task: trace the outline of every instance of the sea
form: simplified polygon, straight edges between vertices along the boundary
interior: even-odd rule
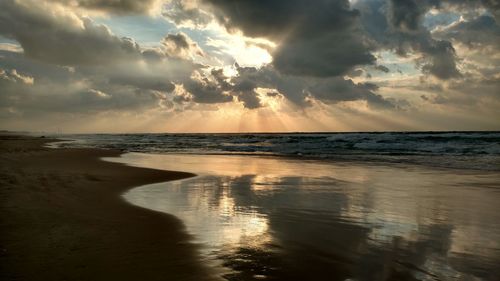
[[[413,281],[417,280],[500,281],[500,132],[384,132],[380,133],[301,133],[267,134],[95,134],[59,136],[66,141],[55,143],[52,147],[86,147],[122,150],[124,155],[103,160],[140,167],[191,172],[197,176],[182,180],[139,186],[123,193],[123,199],[133,205],[173,215],[180,219],[200,250],[200,258],[221,280],[266,280]]]
[[[206,155],[261,155],[287,157],[291,157],[299,159],[315,159],[341,161],[353,161],[391,163],[407,163],[448,168],[456,168],[500,171],[500,132],[373,132],[371,133],[279,133],[247,134],[243,133],[231,134],[88,134],[66,135],[60,136],[72,141],[58,143],[59,147],[89,147],[122,150],[128,152],[152,153],[161,154],[166,153]]]

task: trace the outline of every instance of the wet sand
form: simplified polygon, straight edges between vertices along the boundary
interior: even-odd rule
[[[137,207],[125,202],[120,196],[125,191],[136,186],[189,177],[193,174],[131,167],[120,164],[101,161],[100,157],[115,157],[120,155],[119,151],[88,149],[50,149],[42,146],[53,140],[0,135],[0,280],[212,280],[211,275],[198,258],[196,245],[190,243],[191,238],[185,231],[182,222],[170,215]]]

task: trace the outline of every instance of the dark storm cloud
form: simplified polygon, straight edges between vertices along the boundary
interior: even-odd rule
[[[244,107],[249,109],[253,109],[261,107],[262,105],[257,93],[255,90],[258,86],[254,81],[248,80],[238,81],[239,76],[231,79],[231,83],[228,82],[229,78],[224,76],[222,69],[212,69],[211,74],[223,90],[228,91],[233,95],[237,97],[238,101],[242,102]],[[240,71],[241,71],[241,68],[237,67]]]
[[[74,14],[57,9],[52,10],[51,7],[39,2],[30,1],[24,2],[12,0],[1,0],[0,5],[0,35],[18,41],[22,47],[26,56],[51,63],[64,65],[95,64],[102,64],[124,59],[131,59],[139,57],[140,49],[133,39],[117,37],[111,33],[107,27],[93,23],[90,19],[78,17]]]
[[[485,7],[486,6],[489,9],[496,19],[497,21],[500,20],[500,1],[498,0],[481,0],[481,1]]]
[[[185,90],[189,92],[192,96],[192,101],[199,103],[211,104],[212,103],[222,103],[229,102],[233,101],[233,96],[225,92],[223,88],[219,84],[209,80],[205,78],[199,79],[201,80],[193,79],[186,81],[183,85]]]
[[[221,70],[214,70],[211,74],[214,81],[212,90],[218,89],[219,96],[222,92],[229,93],[237,98],[246,108],[253,109],[263,106],[256,89],[261,88],[276,89],[284,98],[301,107],[309,105],[311,98],[324,103],[331,104],[348,101],[363,100],[367,102],[369,106],[380,108],[394,108],[394,104],[375,93],[378,86],[367,83],[354,83],[352,80],[339,77],[321,78],[303,78],[294,76],[284,75],[270,66],[264,67],[259,69],[252,67],[243,67],[236,65],[238,73],[235,77],[225,77]],[[217,96],[213,94],[210,96]]]
[[[427,60],[422,67],[422,71],[433,75],[438,78],[445,80],[452,78],[460,77],[462,75],[457,68],[456,62],[457,56],[456,58],[455,50],[452,45],[449,41],[441,40],[434,40],[430,41],[427,41],[422,44],[421,49],[427,56]]]
[[[244,91],[239,93],[238,98],[239,101],[242,102],[245,108],[252,109],[260,108],[262,106],[260,98],[258,97],[254,91]]]
[[[420,1],[412,0],[359,0],[354,7],[361,11],[361,18],[364,28],[377,43],[379,49],[391,49],[400,55],[404,55],[411,51],[419,53],[423,56],[419,63],[424,73],[431,74],[441,79],[445,80],[462,76],[457,66],[458,59],[452,40],[460,41],[464,43],[471,42],[477,42],[476,47],[486,44],[498,44],[498,34],[494,30],[498,28],[493,17],[486,15],[481,15],[480,9],[485,8],[493,15],[498,16],[500,5],[500,1],[492,0],[473,1],[469,0],[424,0]],[[442,10],[446,9],[461,14],[467,15],[465,21],[455,25],[451,28],[431,33],[423,24],[424,15],[432,9]]]
[[[379,88],[376,85],[368,83],[363,83],[355,84],[352,80],[348,80],[341,78],[330,78],[330,79],[317,83],[312,86],[308,90],[315,98],[326,103],[335,103],[347,101],[365,100],[370,106],[380,108],[391,108],[395,106],[392,103],[374,92]]]
[[[481,8],[485,8],[498,20],[500,20],[500,0],[441,0],[440,3],[447,4],[451,6],[456,7],[464,11],[475,10]]]
[[[430,31],[425,28],[422,23],[423,17],[430,9],[442,7],[441,1],[437,0],[415,1],[417,0],[392,0],[388,1],[384,0],[360,0],[355,7],[361,11],[361,20],[366,31],[375,41],[379,49],[392,49],[399,55],[404,56],[411,52],[416,52],[422,54],[423,58],[419,61],[422,71],[444,80],[460,77],[460,73],[457,67],[457,57],[453,45],[448,41],[434,39]]]
[[[89,112],[154,108],[168,103],[213,104],[237,101],[250,110],[266,105],[260,98],[262,88],[300,107],[307,107],[315,101],[331,104],[353,101],[365,101],[372,108],[396,108],[397,103],[378,94],[378,86],[368,83],[356,83],[345,76],[359,77],[367,71],[361,66],[372,65],[366,69],[388,72],[388,68],[375,62],[372,52],[379,50],[395,50],[399,55],[417,54],[422,57],[418,62],[422,71],[442,79],[461,77],[469,83],[482,83],[477,79],[466,79],[458,70],[455,49],[452,43],[460,42],[477,49],[498,47],[498,26],[493,16],[486,14],[431,33],[422,23],[426,13],[431,9],[452,5],[458,9],[466,7],[487,7],[493,15],[496,2],[485,0],[476,5],[469,1],[437,1],[359,0],[353,10],[347,0],[293,1],[278,0],[266,1],[244,0],[240,1],[202,0],[204,10],[195,8],[194,1],[173,0],[165,13],[172,21],[196,26],[206,24],[215,18],[229,30],[240,30],[247,36],[269,38],[277,44],[276,48],[264,47],[273,54],[273,63],[259,68],[235,66],[238,75],[227,78],[222,70],[194,63],[193,57],[205,56],[203,50],[184,33],[169,34],[153,48],[141,48],[133,39],[116,37],[108,28],[80,15],[76,7],[114,13],[145,13],[153,7],[155,1],[72,1],[0,0],[0,35],[18,41],[24,52],[0,51],[0,81],[2,89],[2,107],[25,112]],[[498,70],[490,68],[477,69],[492,81]],[[490,82],[486,92],[493,92],[499,85]],[[453,81],[451,89],[458,91],[460,83]],[[63,3],[64,8],[53,3]],[[480,89],[471,86],[466,89]]]
[[[328,0],[311,2],[299,0],[284,0],[258,1],[246,0],[242,1],[204,0],[202,1],[210,6],[216,18],[220,22],[229,30],[241,30],[246,35],[252,37],[265,37],[276,41],[280,44],[273,53],[273,64],[276,69],[286,74],[320,77],[325,77],[342,75],[350,71],[356,65],[372,64],[375,59],[365,43],[365,39],[359,29],[359,12],[349,9],[349,0]]]
[[[432,9],[441,9],[452,6],[457,9],[477,9],[485,6],[494,14],[495,1],[441,0],[358,0],[352,9],[348,1],[338,0],[316,1],[312,2],[296,0],[251,1],[199,0],[204,4],[203,9],[211,13],[213,17],[230,31],[241,30],[246,36],[267,38],[277,43],[275,50],[269,49],[273,56],[272,65],[259,69],[238,67],[239,75],[230,79],[215,79],[219,91],[229,92],[249,108],[257,107],[261,104],[255,89],[262,87],[276,89],[296,105],[306,106],[312,98],[328,103],[357,100],[366,100],[369,105],[381,107],[393,107],[392,103],[377,94],[377,88],[371,84],[357,84],[341,76],[348,75],[354,78],[363,73],[356,65],[374,65],[375,60],[371,52],[378,50],[392,50],[403,57],[412,54],[420,55],[416,63],[422,72],[444,80],[463,77],[457,65],[459,60],[449,35],[436,38],[423,24],[424,17]],[[190,1],[175,0],[170,4],[177,9],[166,9],[175,12],[178,22],[183,22],[196,17]],[[384,72],[389,72],[388,68],[382,65],[375,65],[374,69]],[[204,17],[207,23],[210,18]]]
[[[499,48],[500,44],[500,26],[493,17],[487,15],[483,15],[469,21],[460,22],[451,26],[450,27],[435,33],[435,35],[445,39],[458,41],[472,48],[480,48],[488,46]]]
[[[334,77],[348,74],[355,66],[373,64],[375,60],[371,52],[377,49],[390,49],[403,56],[413,52],[419,53],[424,57],[418,61],[423,72],[444,80],[461,77],[457,64],[458,60],[454,46],[446,39],[435,39],[431,33],[423,24],[424,16],[432,9],[441,9],[445,6],[463,10],[484,7],[494,14],[498,12],[498,1],[494,0],[473,1],[465,0],[357,0],[353,10],[347,0],[328,0],[311,2],[298,0],[288,1],[283,0],[263,1],[255,1],[201,0],[213,14],[215,18],[229,30],[240,30],[247,36],[269,38],[279,44],[272,54],[274,67],[283,74],[316,77]],[[361,21],[363,28],[359,28]]]
[[[440,0],[422,0],[418,1],[414,0],[390,0],[389,11],[388,17],[392,25],[396,28],[402,30],[415,31],[420,29],[423,15],[430,9],[434,7],[439,7],[440,3]]]
[[[210,74],[199,77],[194,77],[189,80],[183,82],[183,88],[188,92],[189,96],[182,95],[175,98],[174,101],[179,102],[193,101],[193,102],[205,104],[210,104],[232,102],[235,98],[242,103],[245,108],[252,109],[261,107],[260,100],[255,90],[259,86],[258,81],[250,79],[245,79],[240,76],[231,79],[225,76],[222,69],[213,69]],[[239,68],[241,74],[244,72]]]
[[[391,27],[394,29],[393,34],[399,39],[404,38],[413,50],[419,51],[425,56],[422,68],[423,72],[431,74],[443,80],[460,77],[461,75],[457,67],[457,58],[454,46],[448,40],[438,40],[434,39],[430,32],[423,26],[422,21],[423,15],[433,8],[439,8],[447,2],[442,0],[428,0],[424,1],[408,0],[391,0],[389,15],[391,22]],[[451,1],[452,3],[461,1]]]
[[[379,108],[395,108],[392,102],[377,94],[377,86],[369,83],[355,83],[351,80],[339,77],[319,78],[298,77],[282,74],[271,66],[259,68],[235,65],[238,75],[231,77],[226,77],[221,69],[213,69],[209,74],[199,77],[195,77],[183,82],[183,87],[189,95],[177,97],[174,101],[181,102],[189,101],[206,104],[231,102],[237,99],[246,109],[255,109],[263,106],[258,88],[271,89],[273,94],[267,96],[279,96],[285,98],[292,103],[300,107],[308,107],[313,99],[328,104],[333,104],[341,102],[361,100],[366,101],[370,107]]]
[[[426,12],[433,8],[440,9],[446,9],[467,15],[471,14],[475,16],[482,13],[477,11],[482,8],[487,9],[493,16],[497,17],[500,11],[500,1],[496,0],[417,0],[389,0],[390,18],[393,25],[411,27],[408,29],[418,29],[421,21]]]
[[[306,28],[310,28],[306,25],[314,25],[313,21],[309,23],[305,19],[311,19],[310,12],[314,11],[322,13],[317,16],[321,17],[324,12],[317,8],[318,4],[312,5],[304,1],[294,0],[289,1],[281,0],[259,1],[246,0],[240,1],[218,0],[202,0],[203,3],[208,4],[211,8],[218,21],[222,23],[228,30],[241,30],[247,35],[253,37],[257,37],[280,38],[288,35],[287,32],[293,32],[295,27],[301,29],[300,25],[305,24]],[[322,7],[332,9],[324,5],[330,2],[346,2],[344,1],[318,1]],[[347,20],[344,16],[337,20]]]

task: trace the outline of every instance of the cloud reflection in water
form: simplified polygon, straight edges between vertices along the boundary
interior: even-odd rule
[[[256,157],[128,154],[120,160],[138,166],[195,172],[201,176],[186,180],[145,186],[134,189],[124,195],[126,199],[136,205],[172,214],[182,219],[188,229],[204,247],[204,253],[208,258],[218,260],[227,270],[224,277],[230,280],[251,280],[265,278],[273,280],[495,280],[500,274],[500,214],[496,211],[500,199],[499,186],[500,176],[494,173],[428,169],[424,167],[406,166],[381,166]]]

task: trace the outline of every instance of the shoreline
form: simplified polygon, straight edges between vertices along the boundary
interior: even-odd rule
[[[43,146],[57,140],[31,137],[1,135],[0,140],[0,184],[2,188],[0,196],[0,248],[0,279],[7,280],[215,280],[214,273],[203,265],[196,246],[180,220],[174,216],[138,207],[126,202],[121,196],[125,191],[138,186],[186,178],[196,175],[189,173],[140,168],[104,161],[102,157],[119,157],[123,152],[110,150],[67,148],[54,149]]]
[[[349,165],[318,162],[288,161],[278,158],[166,154],[127,154],[118,159],[133,166],[170,170],[175,169],[193,172],[201,176],[180,181],[155,184],[132,189],[125,196],[126,200],[136,205],[174,215],[181,219],[192,234],[209,249],[205,254],[223,265],[229,272],[225,277],[231,280],[242,280],[255,275],[272,280],[370,280],[382,274],[389,280],[416,280],[419,275],[426,272],[445,280],[459,276],[466,279],[491,280],[480,276],[497,276],[499,229],[496,208],[498,204],[499,175],[491,172],[468,173],[458,170],[446,170],[390,165]],[[476,266],[477,272],[470,272],[470,266]]]

